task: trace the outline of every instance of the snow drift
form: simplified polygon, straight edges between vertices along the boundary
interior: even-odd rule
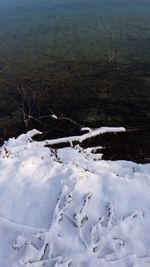
[[[19,267],[23,266],[32,267],[59,267],[115,267],[146,267],[150,266],[150,178],[150,164],[142,165],[124,161],[116,161],[114,162],[101,160],[101,154],[93,154],[90,149],[81,150],[80,146],[58,149],[58,150],[45,147],[47,141],[39,142],[32,141],[32,136],[38,132],[34,130],[20,136],[16,139],[10,139],[0,148],[0,197],[1,201],[0,210],[0,267]],[[48,141],[49,144],[57,141]]]

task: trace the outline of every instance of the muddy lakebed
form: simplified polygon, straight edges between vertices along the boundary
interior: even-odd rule
[[[6,1],[0,0],[0,132],[1,140],[17,135],[30,129],[35,128],[48,133],[48,138],[55,138],[69,135],[80,134],[80,126],[88,126],[94,128],[104,126],[116,127],[122,126],[127,129],[127,133],[107,134],[94,141],[93,145],[103,145],[104,159],[125,159],[143,163],[150,161],[150,15],[150,1],[101,0],[87,1],[80,0],[64,1],[54,0],[22,1],[12,0]],[[72,122],[68,123],[64,120],[58,121],[48,116],[54,112],[60,118],[67,117],[77,122],[76,127]],[[23,114],[31,116],[25,118]]]

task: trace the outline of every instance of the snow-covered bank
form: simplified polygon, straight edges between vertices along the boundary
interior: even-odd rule
[[[0,210],[0,267],[19,267],[24,266],[31,267],[40,267],[44,266],[49,267],[55,266],[70,267],[130,267],[145,267],[150,266],[150,178],[150,164],[142,165],[124,161],[103,161],[100,154],[92,154],[89,149],[83,150],[78,146],[74,148],[66,148],[55,150],[45,147],[46,142],[32,142],[32,136],[37,131],[33,131],[14,139],[9,139],[0,150],[0,197],[1,201]]]

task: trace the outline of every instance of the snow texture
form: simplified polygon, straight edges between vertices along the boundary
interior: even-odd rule
[[[60,149],[56,150],[46,147],[47,142],[36,142],[32,140],[32,135],[38,132],[35,130],[19,136],[17,139],[12,138],[7,141],[0,150],[0,197],[1,201],[0,210],[0,267],[114,267],[150,267],[150,164],[142,165],[124,161],[116,161],[114,162],[101,160],[101,155],[96,155],[91,153],[91,149],[82,150],[79,146]]]
[[[69,142],[71,143],[75,141],[76,141],[80,143],[89,138],[94,137],[98,135],[106,133],[110,133],[125,132],[125,128],[123,127],[104,127],[98,128],[94,130],[89,129],[91,128],[84,127],[86,128],[81,128],[82,131],[88,129],[89,131],[89,132],[80,136],[75,136],[60,138],[55,139],[47,141],[47,142],[49,145],[61,143],[65,143]]]

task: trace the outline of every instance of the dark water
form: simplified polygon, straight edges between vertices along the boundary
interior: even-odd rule
[[[37,117],[49,113],[49,109],[53,109],[59,116],[68,116],[84,124],[92,126],[103,125],[118,126],[122,125],[129,127],[148,125],[150,116],[150,0],[144,0],[30,0],[0,0],[0,132],[0,136],[5,137],[17,134],[25,128],[21,109],[23,104],[26,113]]]

